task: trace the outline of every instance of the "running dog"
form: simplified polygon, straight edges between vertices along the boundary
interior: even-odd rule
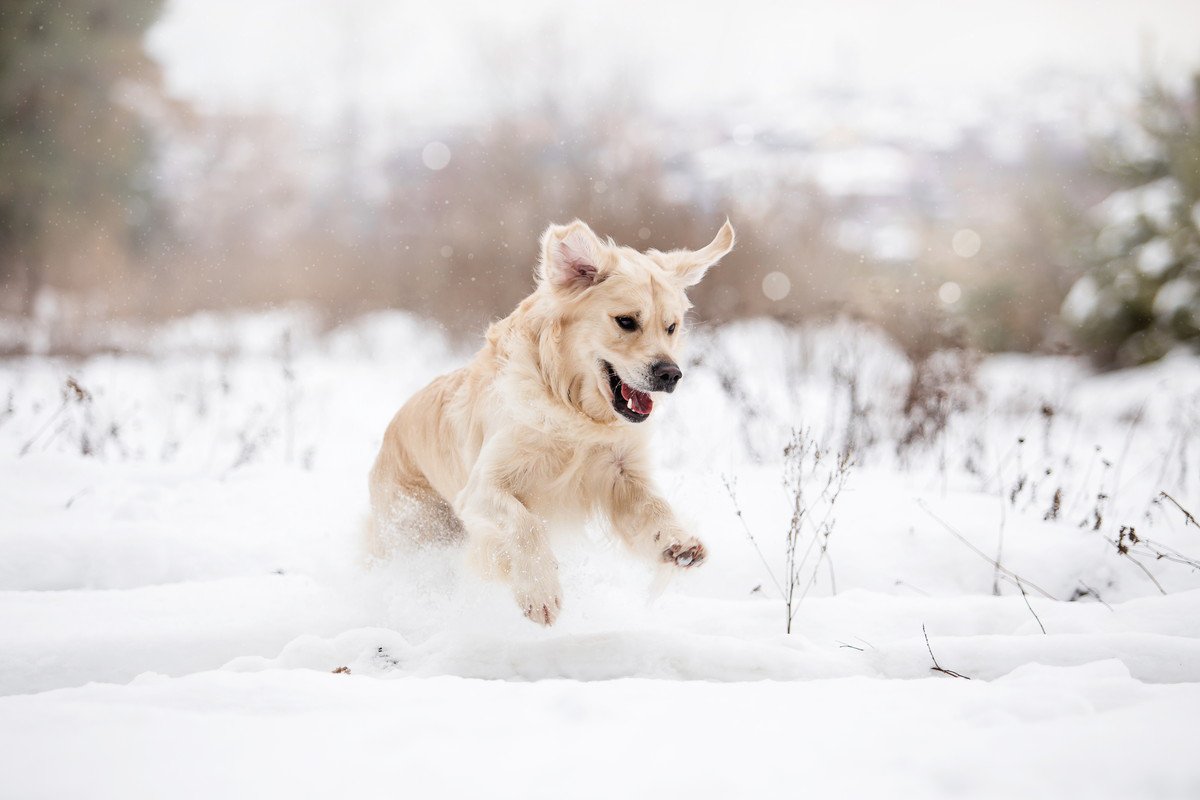
[[[484,346],[467,366],[438,378],[416,394],[398,411],[388,426],[369,480],[372,513],[368,533],[371,554],[382,557],[399,538],[466,540],[470,560],[483,576],[507,582],[522,613],[537,624],[552,625],[563,607],[557,560],[547,544],[548,525],[600,517],[633,552],[651,561],[689,569],[705,561],[705,546],[685,530],[651,481],[648,420],[665,393],[674,392],[683,376],[679,364],[689,302],[684,292],[734,247],[735,232],[727,220],[711,243],[698,250],[640,251],[600,239],[584,222],[550,226],[543,235],[535,290],[507,317],[489,326]]]

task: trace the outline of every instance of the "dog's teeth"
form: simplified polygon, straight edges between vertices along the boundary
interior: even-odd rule
[[[631,397],[626,400],[626,401],[628,408],[635,411],[632,397]]]

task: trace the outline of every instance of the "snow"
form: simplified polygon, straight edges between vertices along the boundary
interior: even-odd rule
[[[1197,287],[1188,277],[1182,276],[1166,282],[1156,292],[1152,309],[1156,318],[1163,320],[1168,320],[1180,311],[1186,311],[1197,308]]]
[[[1062,315],[1068,321],[1074,324],[1079,324],[1094,314],[1097,307],[1100,303],[1104,302],[1104,298],[1093,276],[1085,274],[1078,279],[1072,286],[1063,302]]]
[[[375,314],[325,332],[316,316],[297,308],[262,314],[205,315],[119,334],[132,352],[75,359],[41,356],[0,361],[0,796],[5,797],[520,796],[983,796],[1196,797],[1200,779],[1191,732],[1200,709],[1200,572],[1200,534],[1159,491],[1200,508],[1200,360],[1181,351],[1151,366],[1098,376],[1073,357],[989,356],[945,392],[963,402],[940,436],[901,446],[908,424],[901,411],[912,366],[881,334],[845,322],[791,331],[766,320],[695,331],[681,391],[656,407],[662,488],[712,553],[705,568],[671,579],[634,562],[596,530],[558,534],[565,603],[558,625],[544,630],[523,619],[502,587],[472,577],[454,548],[417,549],[383,565],[365,566],[359,550],[366,473],[388,418],[411,392],[468,355],[432,323],[404,313]],[[742,521],[776,576],[782,575],[789,501],[783,490],[781,448],[795,425],[832,450],[851,438],[860,446],[848,485],[833,509],[837,524],[788,635],[783,605]],[[1115,544],[1127,524],[1139,537],[1127,556]],[[996,555],[1022,582],[999,578],[987,559]]]
[[[1161,236],[1156,238],[1139,247],[1137,253],[1137,268],[1144,275],[1151,278],[1161,278],[1168,269],[1175,264],[1176,258],[1169,241]]]
[[[1193,686],[1156,686],[1137,683],[1114,661],[1069,669],[1028,666],[994,682],[933,680],[883,682],[862,677],[810,682],[686,683],[639,679],[598,683],[465,681],[447,678],[390,680],[298,670],[249,674],[208,672],[171,680],[154,675],[126,687],[99,685],[7,701],[6,715],[30,726],[5,755],[21,765],[55,751],[76,769],[19,770],[6,781],[14,796],[69,794],[99,798],[153,796],[167,785],[173,796],[494,796],[607,798],[617,796],[695,797],[782,796],[801,789],[832,797],[945,795],[1063,797],[1085,789],[1096,797],[1184,797],[1195,794],[1194,744],[1188,737],[1165,735],[1176,721],[1200,712],[1200,692]],[[97,785],[97,774],[118,776],[114,782]]]
[[[1182,189],[1173,177],[1165,177],[1134,190],[1140,194],[1140,201],[1142,212],[1158,231],[1169,231],[1176,225],[1176,210],[1181,202],[1183,195]]]
[[[1183,196],[1181,188],[1173,177],[1167,176],[1138,187],[1115,192],[1097,206],[1095,214],[1099,221],[1110,223],[1126,230],[1131,227],[1142,217],[1159,232],[1168,232],[1175,227],[1176,213]]]
[[[913,178],[914,171],[910,156],[896,148],[879,145],[834,150],[812,155],[809,160],[811,172],[815,183],[829,196],[836,197],[859,194],[866,195],[891,196],[900,194],[906,190]]]

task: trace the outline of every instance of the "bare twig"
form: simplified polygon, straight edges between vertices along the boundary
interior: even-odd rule
[[[23,445],[19,452],[19,456],[23,456],[27,455],[32,446],[58,417],[64,412],[67,407],[67,401],[64,401],[37,432]]]
[[[996,554],[994,560],[994,566],[992,592],[995,597],[1000,595],[999,583],[1001,577],[1000,566],[1003,550],[1006,519],[1006,510],[1003,495],[1000,495],[1000,518],[997,543]],[[1018,449],[1018,464],[1020,453]]]
[[[1195,569],[1200,569],[1200,561],[1156,540],[1143,539],[1139,542],[1147,550],[1149,555],[1153,555],[1156,560],[1164,560],[1183,565]],[[1144,554],[1139,551],[1139,555]]]
[[[1145,565],[1135,558],[1131,550],[1139,545],[1148,550],[1146,542],[1138,536],[1134,527],[1122,525],[1119,531],[1118,537],[1115,542],[1116,549],[1119,554],[1124,556],[1141,569],[1144,574],[1150,579],[1163,595],[1168,594]],[[1157,558],[1164,558],[1166,554],[1150,552]],[[1139,551],[1139,555],[1144,554]]]
[[[729,477],[722,475],[722,481],[733,504],[735,512],[742,526],[747,538],[753,546],[767,573],[780,595],[781,599],[786,599],[786,594],[771,568],[746,522],[737,500],[733,484]]]
[[[912,584],[897,578],[894,582],[894,586],[904,586],[924,596],[930,596],[930,593]]]
[[[786,630],[789,634],[799,606],[815,583],[823,564],[827,567],[832,591],[836,594],[836,579],[829,551],[829,540],[835,526],[834,506],[846,484],[853,462],[850,453],[840,453],[832,460],[807,430],[793,430],[784,451],[784,470],[783,483],[790,499],[791,513],[786,535],[784,554],[785,579],[779,579],[764,555],[748,525],[737,501],[734,480],[727,476],[721,477],[743,530],[784,603],[786,614]]]
[[[922,624],[922,629],[927,647],[933,663],[931,670],[945,674],[952,677],[970,680],[970,678],[955,671],[946,669],[940,666],[932,650],[928,635],[924,624]]]
[[[1143,422],[1146,408],[1149,398],[1145,398],[1130,419],[1128,430],[1120,456],[1117,461],[1115,471],[1112,491],[1113,501],[1111,507],[1116,508],[1117,503],[1116,499],[1122,487],[1121,477],[1124,465],[1139,425]]]
[[[1021,594],[1027,607],[1037,623],[1043,634],[1046,634],[1047,632],[1042,622],[1031,604],[1027,594],[1020,580],[1015,578],[1015,583]]]
[[[923,500],[918,500],[917,504],[946,530],[980,557],[1011,579],[1020,581],[1048,599],[1055,600],[1058,598],[1027,579],[1023,578],[999,563],[980,550],[960,533],[930,510]]]
[[[24,445],[19,452],[20,457],[27,455],[29,451],[46,430],[65,412],[72,402],[82,405],[90,402],[92,398],[91,393],[80,385],[74,377],[68,377],[61,391],[62,395],[62,401],[59,407]],[[62,429],[49,438],[51,442]]]
[[[1075,601],[1079,597],[1090,595],[1111,612],[1115,610],[1108,603],[1104,601],[1098,591],[1081,580],[1079,580],[1079,584],[1083,587],[1083,592],[1077,589],[1075,593],[1070,599]]]
[[[70,509],[76,500],[91,490],[90,485],[80,490],[68,498],[64,505],[64,509]]]
[[[1127,551],[1125,552],[1121,553],[1133,563],[1141,569],[1143,573],[1147,576],[1160,592],[1163,595],[1169,594],[1166,591],[1145,565],[1143,564]]]
[[[1185,521],[1185,525],[1190,524],[1199,528],[1200,526],[1193,514],[1181,505],[1178,501],[1165,491],[1161,491],[1159,496],[1168,500],[1184,515]]]
[[[294,355],[291,328],[284,331],[281,345],[280,358],[282,369],[282,375],[285,386],[284,398],[285,458],[289,464],[293,462],[294,445],[296,425],[296,411],[298,391],[294,363]]]
[[[0,425],[2,425],[15,415],[15,409],[14,402],[15,396],[13,391],[9,390],[4,408],[0,409]]]
[[[821,566],[828,558],[828,541],[834,527],[833,509],[847,480],[853,463],[850,452],[839,453],[831,465],[827,454],[806,429],[794,429],[784,452],[784,485],[791,497],[792,511],[786,542],[786,561],[787,577],[785,601],[788,633],[800,604],[816,581]],[[814,499],[805,489],[808,482],[818,478],[825,463],[824,481]],[[798,555],[806,522],[812,534],[802,552]],[[823,505],[824,514],[819,522],[814,523],[814,513]],[[808,562],[815,549],[817,556],[810,569]],[[801,589],[802,576],[809,568],[808,579]],[[830,565],[831,587],[836,590]]]

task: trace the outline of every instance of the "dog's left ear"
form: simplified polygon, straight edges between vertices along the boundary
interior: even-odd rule
[[[728,218],[712,242],[699,250],[693,251],[678,262],[675,268],[676,279],[686,288],[698,284],[709,269],[717,263],[720,259],[731,251],[735,243],[735,232]]]
[[[539,268],[539,279],[554,288],[570,292],[581,291],[603,281],[606,276],[601,268],[602,244],[590,227],[580,220],[576,220],[567,225],[550,225],[541,238],[542,253]]]

